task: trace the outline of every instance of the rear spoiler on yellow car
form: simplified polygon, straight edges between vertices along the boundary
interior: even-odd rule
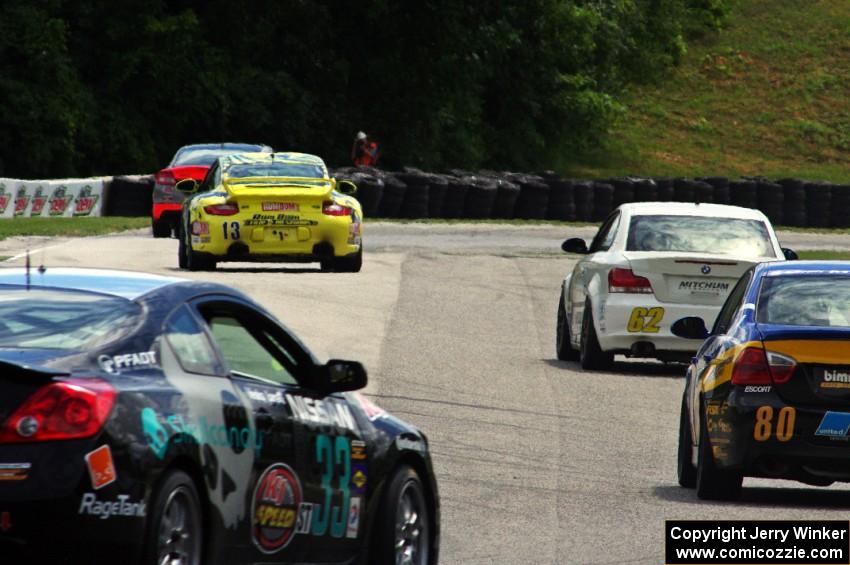
[[[325,193],[329,193],[336,188],[336,179],[293,177],[245,177],[241,178],[224,179],[223,184],[228,193],[235,196],[250,196],[267,197],[271,189],[286,189],[288,194],[293,196],[297,193],[303,192],[305,196],[315,196]]]

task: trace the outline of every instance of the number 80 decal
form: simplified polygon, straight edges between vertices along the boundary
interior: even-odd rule
[[[651,333],[659,333],[659,324],[664,316],[664,309],[660,307],[653,307],[649,308],[641,307],[637,307],[633,309],[627,325],[627,331],[634,333],[638,332]]]

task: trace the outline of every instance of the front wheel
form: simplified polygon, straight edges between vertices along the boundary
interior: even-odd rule
[[[172,471],[166,476],[153,496],[149,522],[146,535],[145,546],[148,554],[144,565],[200,565],[202,561],[203,533],[199,496],[192,480],[187,474],[181,471]]]
[[[583,369],[594,370],[604,370],[610,368],[613,363],[613,354],[602,351],[598,339],[593,321],[591,301],[587,299],[585,305],[582,323],[582,328],[580,348],[580,362]]]
[[[430,561],[431,545],[429,511],[425,496],[424,488],[418,474],[410,467],[405,465],[397,470],[389,482],[382,502],[376,525],[376,535],[375,562],[385,564],[408,565],[429,565]]]

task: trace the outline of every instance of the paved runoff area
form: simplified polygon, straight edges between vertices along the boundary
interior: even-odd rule
[[[791,482],[745,479],[742,501],[734,503],[703,502],[676,484],[676,444],[684,366],[619,361],[612,372],[588,372],[555,358],[555,320],[560,282],[575,262],[558,248],[565,237],[592,237],[595,228],[482,224],[445,225],[369,223],[364,226],[365,258],[362,273],[325,274],[315,265],[222,263],[216,271],[193,273],[177,270],[177,240],[152,238],[146,231],[80,239],[13,238],[0,243],[0,254],[12,257],[5,265],[24,265],[22,254],[29,248],[32,267],[79,266],[128,269],[221,282],[235,286],[265,305],[306,342],[320,358],[361,359],[370,373],[367,393],[380,405],[421,427],[430,439],[442,503],[442,564],[661,563],[664,558],[665,520],[712,519],[847,519],[850,493],[837,487],[822,489]],[[845,249],[847,237],[779,232],[783,246],[802,249]]]

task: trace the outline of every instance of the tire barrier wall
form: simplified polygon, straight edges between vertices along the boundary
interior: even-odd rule
[[[737,179],[722,177],[678,178],[647,178],[625,177],[607,179],[583,180],[562,178],[550,172],[531,174],[484,170],[476,172],[454,169],[444,174],[434,174],[411,168],[396,172],[375,169],[346,167],[331,172],[336,178],[353,180],[358,186],[358,197],[363,205],[365,217],[406,218],[498,219],[519,219],[600,222],[618,205],[628,202],[668,201],[728,204],[761,210],[775,225],[807,227],[850,227],[850,185],[839,185],[826,182],[785,179],[773,180],[763,177],[745,177]]]
[[[336,178],[351,180],[358,186],[357,195],[366,218],[519,219],[600,222],[617,205],[627,202],[669,201],[729,204],[761,210],[777,226],[850,228],[850,185],[787,178],[775,180],[762,177],[731,179],[725,177],[679,178],[644,178],[626,177],[591,180],[566,179],[549,172],[533,174],[490,171],[476,172],[454,169],[442,175],[408,167],[398,173],[368,167],[360,168],[347,167],[331,171]],[[90,179],[41,180],[32,181],[0,178],[0,218],[35,216],[150,216],[154,175],[125,175]]]

